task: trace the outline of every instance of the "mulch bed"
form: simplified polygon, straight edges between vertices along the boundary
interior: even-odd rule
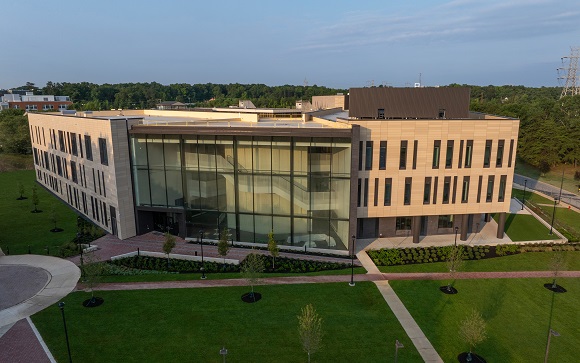
[[[482,357],[474,353],[471,353],[471,360],[467,360],[468,358],[469,353],[468,352],[464,352],[460,354],[459,354],[457,358],[459,362],[464,363],[486,363],[486,360]]]
[[[260,300],[261,300],[262,296],[260,293],[256,292],[248,292],[250,293],[246,293],[241,297],[242,301],[246,302],[247,303],[254,303]]]
[[[446,285],[447,286],[442,286],[439,288],[441,292],[442,292],[446,294],[457,294],[458,292],[458,290],[452,286],[450,287]]]
[[[83,301],[82,305],[85,307],[91,308],[93,307],[97,307],[103,304],[104,303],[104,299],[99,297],[93,297],[95,298],[88,299],[84,301]]]
[[[544,287],[549,290],[556,293],[564,293],[568,291],[563,287],[556,284],[554,287],[553,283],[548,283],[544,284]]]

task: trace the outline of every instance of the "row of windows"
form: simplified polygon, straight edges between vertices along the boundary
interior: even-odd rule
[[[443,188],[441,200],[441,204],[455,204],[458,186],[458,176],[453,176],[453,182],[451,176],[445,176],[443,182]],[[439,181],[439,177],[425,177],[423,188],[423,205],[437,204],[437,198]],[[358,192],[357,207],[368,207],[369,185],[369,178],[358,178]],[[461,203],[469,203],[469,192],[471,180],[471,176],[464,176],[462,181],[460,199]],[[406,177],[404,184],[403,205],[411,205],[412,186],[413,182],[412,177]],[[384,178],[384,193],[383,206],[391,206],[392,188],[392,178]],[[485,191],[485,202],[492,202],[495,182],[495,175],[488,175],[487,184]],[[507,180],[507,175],[501,175],[499,183],[498,202],[504,202]],[[379,178],[375,178],[374,183],[374,191],[373,198],[374,206],[378,206],[379,188],[381,184]],[[477,199],[477,203],[481,203],[481,193],[483,185],[483,176],[479,176],[478,182]]]
[[[402,217],[396,217],[395,226],[395,230],[411,230],[412,224],[412,217],[408,216]],[[438,215],[438,228],[441,229],[453,228],[454,222],[454,215]]]
[[[473,151],[474,145],[473,140],[459,140],[459,152],[457,166],[459,168],[471,168],[472,164]],[[372,170],[373,166],[373,141],[359,142],[359,170],[363,170],[363,154],[364,156],[364,170]],[[455,140],[447,140],[444,163],[445,169],[453,169],[454,159]],[[408,140],[401,140],[399,152],[399,170],[406,170],[408,161]],[[434,140],[432,159],[432,169],[439,169],[441,156],[441,140]],[[387,141],[380,141],[379,158],[379,170],[386,170],[387,162]],[[493,144],[493,140],[486,140],[484,154],[483,168],[489,168],[491,164],[491,155]],[[498,140],[495,167],[502,167],[504,155],[505,140]],[[416,169],[417,165],[418,140],[413,140],[412,169]],[[508,162],[508,167],[511,167],[513,154],[514,140],[510,140]]]

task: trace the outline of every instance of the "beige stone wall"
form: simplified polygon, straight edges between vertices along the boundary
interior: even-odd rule
[[[87,200],[87,212],[85,213],[80,196],[79,208],[73,207],[86,217],[112,234],[112,226],[110,222],[110,205],[116,209],[117,231],[119,238],[125,239],[136,235],[134,208],[127,131],[128,126],[137,123],[137,120],[113,120],[67,116],[51,114],[43,114],[29,113],[28,117],[31,130],[37,127],[44,130],[44,139],[39,143],[33,136],[31,145],[40,151],[44,151],[67,160],[68,178],[50,170],[37,166],[37,181],[66,203],[67,199],[66,185],[76,188],[80,194],[85,192]],[[80,148],[76,157],[68,152],[60,151],[58,130],[65,132],[76,133],[77,137],[77,145],[79,149],[78,135],[82,135],[82,158]],[[107,226],[102,218],[93,218],[90,197],[105,203],[107,207]],[[99,143],[98,138],[103,138],[107,140],[108,165],[103,165],[100,160]],[[81,182],[81,176],[78,172],[78,183],[73,182],[70,161],[83,166],[85,171]],[[91,139],[93,161],[87,159],[84,135],[90,135]],[[45,176],[51,176],[57,180],[59,185],[58,192],[51,188],[49,183],[45,182]],[[100,192],[98,185],[98,173],[104,176],[105,191],[101,186]],[[51,131],[55,132],[56,142],[54,146],[51,141]],[[42,173],[39,178],[38,171]],[[92,178],[95,171],[95,179]]]
[[[488,117],[484,120],[377,120],[367,121],[351,120],[350,123],[360,125],[363,157],[363,170],[358,172],[358,177],[362,179],[362,194],[364,194],[364,178],[369,178],[368,207],[358,207],[358,218],[379,217],[437,215],[501,212],[509,211],[519,127],[519,120]],[[435,181],[433,177],[438,177],[437,196],[437,203],[433,205],[433,186],[431,190],[430,204],[423,205],[423,196],[425,180],[428,176],[432,177],[432,185]],[[450,194],[453,194],[453,177],[458,176],[455,204],[450,198],[449,204],[442,204],[444,177],[451,176]],[[399,170],[400,140],[408,140],[407,165],[405,170]],[[367,139],[373,141],[373,161],[372,170],[365,171],[365,148]],[[392,178],[392,197],[390,206],[384,206],[384,178]],[[439,169],[432,169],[434,140],[441,140],[441,148]],[[379,170],[380,141],[387,141],[387,157],[386,170]],[[403,205],[405,177],[412,177],[411,205]],[[454,140],[452,169],[445,169],[445,163],[447,140]],[[493,202],[486,202],[485,193],[489,175],[495,175]],[[464,168],[467,140],[473,140],[472,168]],[[468,203],[461,203],[463,176],[470,176],[470,182]],[[502,168],[496,168],[496,159],[499,139],[505,140]],[[493,140],[489,169],[483,167],[486,140]],[[498,202],[498,197],[501,175],[507,175],[506,189],[504,202]],[[462,167],[458,168],[460,140],[464,140]],[[375,177],[379,179],[378,198],[378,205],[374,206]],[[480,203],[477,202],[478,181],[480,174],[483,178]],[[414,140],[418,140],[416,169],[413,169]],[[514,139],[511,167],[507,167],[511,139]]]

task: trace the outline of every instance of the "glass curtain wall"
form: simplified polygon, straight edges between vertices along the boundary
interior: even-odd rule
[[[132,142],[133,172],[137,205],[143,207],[185,208],[186,212],[187,233],[188,237],[197,237],[200,229],[210,238],[218,238],[220,229],[228,228],[234,240],[245,242],[266,243],[268,233],[272,231],[279,244],[329,249],[347,249],[348,243],[350,180],[350,138],[303,138],[256,136],[211,136],[201,135],[173,136],[133,135]]]

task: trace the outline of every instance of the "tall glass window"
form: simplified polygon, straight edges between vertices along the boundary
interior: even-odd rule
[[[428,204],[430,203],[431,189],[431,184],[432,178],[430,177],[426,177],[425,180],[424,189],[423,204]]]
[[[470,177],[468,176],[464,176],[463,181],[462,194],[461,201],[462,203],[466,203],[468,202],[469,190]]]
[[[373,158],[373,141],[366,141],[365,156],[365,170],[372,170]]]
[[[448,204],[449,203],[450,191],[451,182],[451,178],[452,177],[448,176],[444,178],[443,195],[442,203],[444,204]]]
[[[408,141],[406,140],[402,140],[400,144],[400,159],[399,168],[400,170],[404,170],[406,169],[407,157],[407,151]]]
[[[387,151],[387,141],[380,141],[380,145],[379,164],[379,168],[380,170],[384,170],[386,169]]]
[[[492,202],[493,197],[494,181],[494,177],[495,176],[492,175],[488,176],[488,181],[486,193],[486,202]]]
[[[473,149],[473,140],[467,140],[466,144],[465,163],[464,167],[467,168],[471,168],[472,159]]]
[[[492,140],[486,140],[484,155],[484,168],[489,168],[490,166],[491,153],[492,145]]]
[[[498,200],[499,202],[503,202],[505,199],[506,184],[507,180],[507,175],[501,175],[500,178],[499,190],[498,195]]]
[[[440,154],[441,144],[441,140],[435,140],[434,142],[433,153],[432,168],[434,169],[438,169],[439,167]]]
[[[407,177],[405,178],[404,193],[404,204],[406,205],[410,205],[411,203],[412,180],[412,178],[411,177]]]
[[[390,206],[391,204],[392,184],[392,178],[385,178],[384,197],[384,206]]]
[[[502,167],[503,159],[504,148],[505,140],[500,140],[499,139],[498,144],[496,159],[496,167]]]
[[[452,166],[453,158],[454,140],[448,140],[447,143],[446,155],[445,168],[451,168]]]

